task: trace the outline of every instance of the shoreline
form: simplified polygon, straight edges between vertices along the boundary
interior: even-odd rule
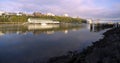
[[[22,24],[26,22],[24,22],[0,22],[0,24]]]
[[[98,40],[99,41],[93,42],[93,45],[91,46],[89,46],[81,52],[73,51],[69,51],[67,55],[65,55],[57,57],[50,58],[48,62],[46,63],[120,63],[120,27],[118,28],[113,28],[109,30],[102,34],[105,36],[103,38]]]

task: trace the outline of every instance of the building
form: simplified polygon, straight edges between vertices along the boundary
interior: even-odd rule
[[[0,12],[0,16],[1,16],[6,12],[1,11]]]
[[[17,13],[11,12],[5,12],[4,15],[17,15]]]
[[[93,22],[93,20],[91,19],[87,19],[87,23],[92,24]]]
[[[35,16],[32,14],[27,13],[24,15],[29,16]]]
[[[23,12],[19,12],[18,15],[22,15],[22,16],[27,14]]]
[[[41,16],[43,14],[39,12],[34,12],[33,15],[36,16]]]
[[[19,13],[15,14],[18,16],[22,16],[23,15]]]
[[[56,15],[52,13],[48,13],[45,15],[50,16],[54,16]]]
[[[69,17],[69,15],[67,14],[65,14],[62,16]]]
[[[9,15],[7,16],[12,15],[17,15],[17,13],[13,12],[6,12],[0,11],[0,15]]]
[[[61,22],[57,21],[49,20],[45,19],[41,19],[33,18],[29,18],[28,21],[28,23],[35,24],[40,24],[44,25],[49,24],[59,24]]]

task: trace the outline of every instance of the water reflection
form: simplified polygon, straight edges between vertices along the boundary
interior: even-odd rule
[[[100,37],[101,39],[101,32],[96,33],[92,32],[90,32],[91,28],[88,29],[88,27],[91,25],[85,24],[78,24],[80,25],[73,24],[69,25],[71,24],[62,25],[64,24],[56,25],[52,25],[42,26],[37,24],[23,25],[9,25],[3,24],[5,25],[0,25],[0,59],[0,63],[42,63],[51,57],[56,56],[62,55],[66,53],[71,50],[78,50],[83,51],[81,50],[92,44],[92,42],[98,40]]]
[[[59,28],[61,26],[57,24],[55,25],[56,24],[50,25],[46,25],[34,24],[29,24],[28,26],[28,30],[35,30],[40,29],[40,30],[44,29],[48,29]]]
[[[88,27],[89,30],[90,28],[90,32],[97,32],[101,31],[105,29],[112,28],[114,26],[110,24],[89,24]]]
[[[34,33],[35,34],[42,34],[40,33],[52,34],[57,31],[61,31],[65,33],[66,35],[68,32],[68,30],[72,30],[75,31],[86,26],[81,25],[60,25],[56,24],[52,25],[42,25],[36,24],[22,25],[9,25],[3,24],[5,25],[0,25],[0,34],[1,36],[5,34],[10,34],[14,33],[19,34],[24,34],[30,32]]]
[[[97,25],[93,24],[89,24],[86,26],[85,24],[81,25],[60,25],[56,24],[52,25],[42,25],[36,24],[22,25],[9,25],[3,24],[5,25],[0,25],[0,34],[1,36],[5,34],[12,34],[10,33],[23,34],[29,32],[33,32],[35,34],[42,34],[40,33],[52,34],[57,31],[61,31],[65,33],[66,34],[70,31],[68,30],[77,31],[79,29],[86,28],[86,27],[92,32],[98,32],[105,29],[112,27],[113,26],[109,26],[99,25],[101,24]]]

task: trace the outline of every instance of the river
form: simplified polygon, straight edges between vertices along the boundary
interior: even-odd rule
[[[106,28],[94,28],[94,29],[88,24],[73,24],[51,25],[42,25],[42,26],[38,24],[21,25],[17,24],[16,25],[8,24],[4,24],[0,25],[0,63],[42,63],[46,61],[48,59],[55,56],[59,56],[65,54],[69,51],[73,51],[76,50],[81,51],[88,46],[92,45],[92,42],[94,42],[98,40],[103,37],[102,33],[106,31]]]

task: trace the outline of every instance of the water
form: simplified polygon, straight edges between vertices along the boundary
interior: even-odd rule
[[[2,24],[4,25],[0,25],[0,63],[41,63],[45,61],[51,57],[58,56],[65,54],[69,51],[79,50],[80,51],[88,46],[92,44],[92,42],[96,41],[102,37],[101,33],[105,32],[104,28],[97,29],[91,30],[91,28],[89,24],[85,24],[71,25],[67,24],[61,25],[48,25],[42,26],[38,24],[20,25],[14,25]]]

